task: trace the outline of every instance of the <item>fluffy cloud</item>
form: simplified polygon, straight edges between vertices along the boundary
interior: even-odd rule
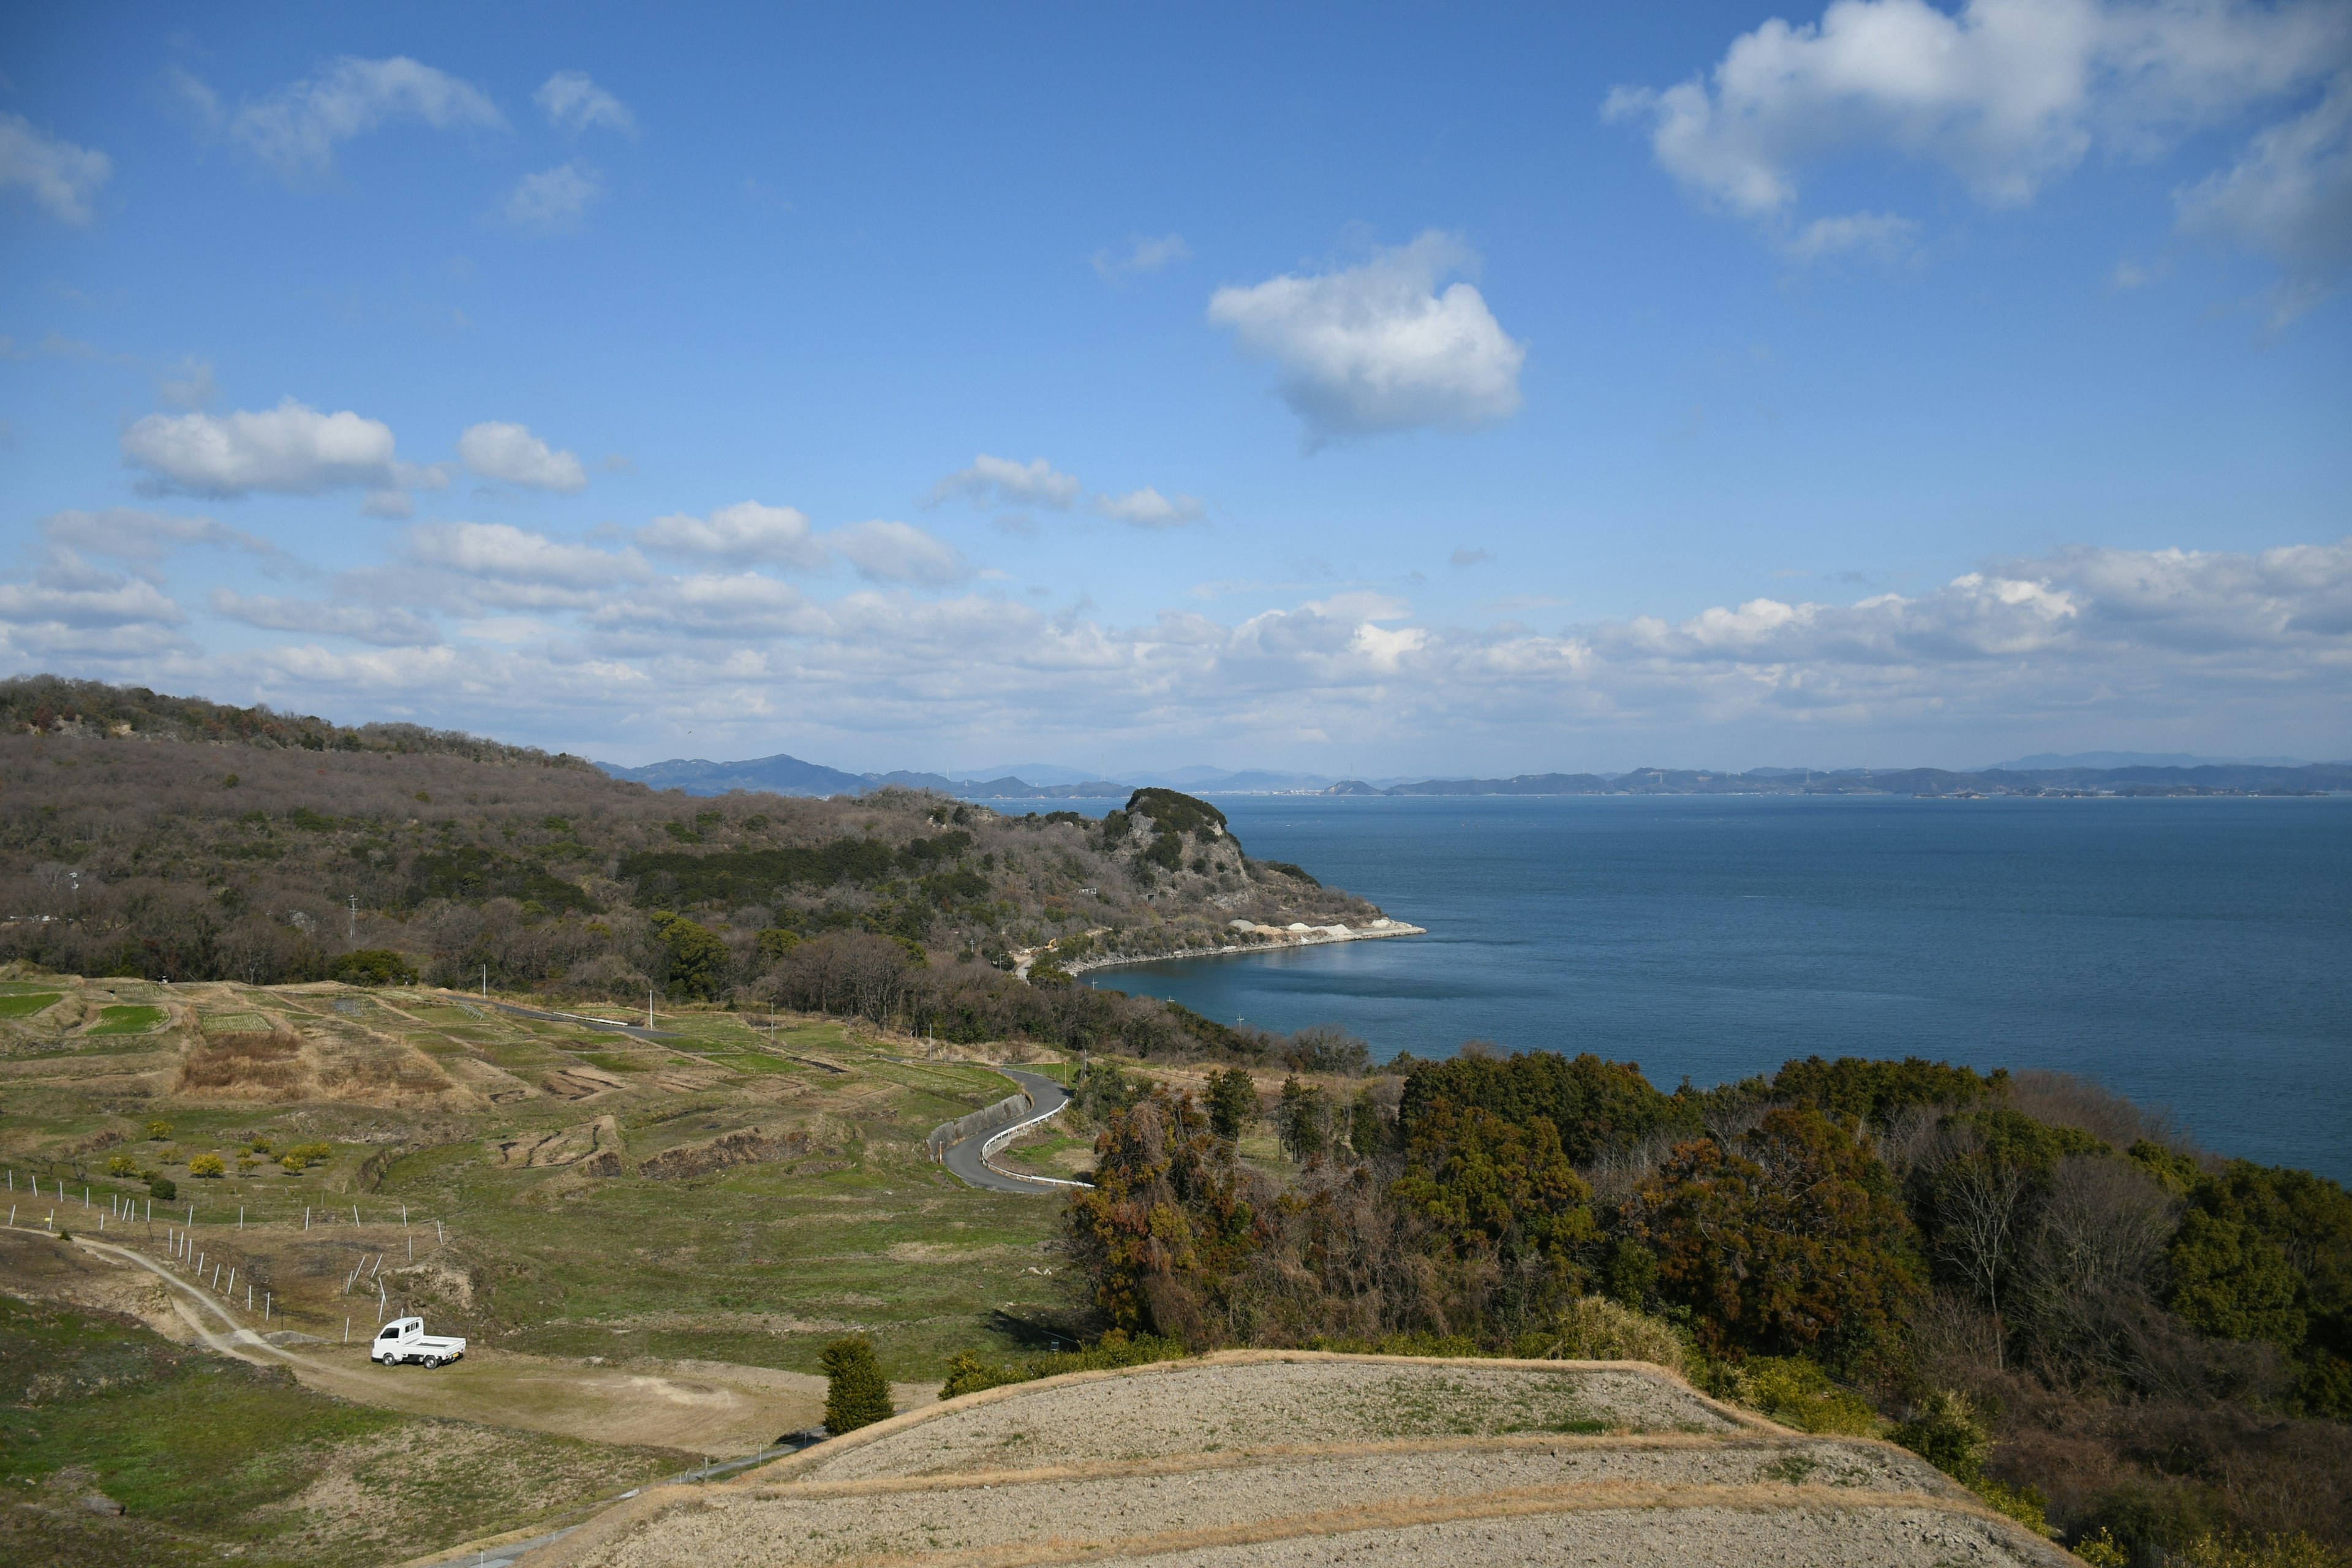
[[[555,451],[523,425],[488,421],[468,427],[457,442],[458,458],[476,476],[505,483],[572,494],[585,488],[587,482],[583,467],[572,451]]]
[[[1603,104],[1608,118],[1647,122],[1657,162],[1698,197],[1727,213],[1760,220],[1801,259],[1864,243],[1881,247],[1905,237],[1891,215],[1857,214],[1805,226],[1791,223],[1807,169],[1857,150],[1884,150],[1946,169],[1990,207],[2022,205],[2098,148],[2116,156],[2148,156],[2187,134],[2310,87],[2352,60],[2352,12],[2330,0],[1971,0],[1951,14],[1918,0],[1834,0],[1817,23],[1796,26],[1776,18],[1737,38],[1711,71],[1662,90],[1621,87]]]
[[[77,226],[88,223],[92,216],[91,200],[111,174],[108,155],[39,132],[22,116],[0,111],[0,187],[23,186],[39,206],[62,222]]]
[[[372,60],[345,56],[330,62],[317,73],[228,112],[211,88],[182,72],[175,79],[183,100],[205,123],[222,132],[290,184],[321,178],[332,170],[336,145],[394,121],[417,121],[436,130],[504,129],[506,121],[488,96],[463,80],[404,57]]]
[[[1506,419],[1521,405],[1517,379],[1526,347],[1505,335],[1475,286],[1458,280],[1437,291],[1444,277],[1474,267],[1476,258],[1457,240],[1432,230],[1405,247],[1383,250],[1358,267],[1318,275],[1284,275],[1254,286],[1221,288],[1210,300],[1209,320],[1233,330],[1242,353],[1276,363],[1280,393],[1317,441],[1416,427],[1468,428]]]
[[[553,73],[534,94],[533,101],[555,126],[575,135],[593,126],[601,126],[635,137],[637,124],[632,112],[618,99],[596,84],[584,72],[567,70]]]
[[[694,747],[768,744],[784,725],[846,761],[917,753],[949,740],[1089,745],[1245,745],[1294,755],[1301,735],[1342,733],[1405,767],[1500,770],[1684,759],[1713,766],[1801,746],[1815,763],[1930,761],[1961,744],[1977,760],[2020,734],[2126,746],[2165,736],[2189,749],[2339,752],[2352,742],[2352,540],[2243,552],[2074,548],[1986,564],[1927,591],[1835,602],[1762,596],[1690,613],[1550,626],[1438,625],[1394,595],[1349,591],[1226,623],[1186,610],[1121,626],[1075,610],[1049,616],[986,591],[940,596],[863,588],[825,600],[755,571],[652,572],[637,560],[493,525],[410,530],[404,561],[334,597],[416,616],[460,614],[455,647],[401,646],[397,622],[268,599],[216,600],[247,625],[383,645],[346,654],[299,640],[191,662],[173,604],[159,592],[53,551],[35,581],[0,584],[0,652],[125,676],[169,667],[183,687],[248,680],[247,690],[322,710],[408,710],[434,721],[574,743],[645,731]],[[922,542],[866,526],[830,537],[895,549],[899,571]],[[496,605],[530,606],[530,617],[485,618]]]
[[[379,646],[396,647],[429,646],[442,641],[440,630],[430,621],[404,608],[336,605],[267,596],[243,595],[225,588],[213,589],[207,605],[215,615],[260,629],[341,637]]]
[[[603,194],[602,179],[594,171],[574,163],[567,163],[539,173],[524,175],[504,200],[501,210],[507,220],[518,227],[557,233],[576,226],[590,207]]]
[[[101,674],[120,674],[124,661],[180,653],[189,646],[180,629],[186,618],[177,605],[152,582],[89,564],[72,550],[54,543],[42,552],[37,566],[28,574],[8,574],[0,582],[0,658],[16,669],[83,667]]]
[[[212,519],[173,516],[134,509],[119,507],[95,510],[66,510],[45,517],[38,525],[43,537],[51,543],[79,552],[116,556],[125,560],[155,561],[177,546],[196,544],[235,549],[263,555],[278,553],[276,547],[263,538],[227,527]]]
[[[406,531],[407,554],[412,563],[467,577],[572,595],[604,588],[647,574],[634,552],[612,552],[583,544],[566,543],[509,524],[462,522],[421,524]]]
[[[1171,233],[1163,237],[1138,239],[1123,256],[1108,248],[1097,251],[1090,259],[1095,271],[1106,281],[1118,282],[1123,275],[1153,273],[1176,261],[1189,258],[1192,254],[1181,234]]]
[[[1098,496],[1091,504],[1097,514],[1141,529],[1153,530],[1179,527],[1201,520],[1204,509],[1196,498],[1181,494],[1171,498],[1162,496],[1156,489],[1147,487],[1118,496]]]
[[[864,576],[873,580],[924,585],[940,585],[969,577],[971,570],[954,547],[904,522],[874,520],[836,530],[824,537],[824,542]]]
[[[933,503],[959,495],[970,498],[977,504],[1042,505],[1058,510],[1071,508],[1081,497],[1084,487],[1076,477],[1057,471],[1042,457],[1024,464],[981,453],[970,467],[938,482],[927,499]]]
[[[307,495],[348,486],[388,487],[434,482],[435,475],[396,462],[394,434],[385,424],[348,411],[324,415],[289,397],[273,410],[144,416],[126,429],[120,443],[127,462],[149,471],[149,488],[231,498],[256,490]]]
[[[816,569],[826,563],[827,551],[814,538],[808,518],[797,510],[747,500],[715,510],[707,519],[686,514],[667,514],[636,532],[636,540],[646,548],[670,555],[719,561],[743,566],[764,563],[800,569]]]
[[[2337,77],[2313,110],[2262,133],[2235,165],[2192,186],[2178,196],[2181,225],[2186,230],[2228,237],[2276,261],[2285,273],[2275,312],[2283,322],[2336,289],[2352,269],[2352,71]]]

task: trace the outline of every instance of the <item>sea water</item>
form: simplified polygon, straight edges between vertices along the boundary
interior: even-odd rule
[[[2197,1138],[2219,1152],[2352,1179],[2352,798],[1992,799],[1683,796],[1399,798],[1218,797],[1250,855],[1295,862],[1430,934],[1088,972],[1087,984],[1175,999],[1212,1017],[1283,1031],[1334,1023],[1370,1041],[1375,1057],[1451,1055],[1466,1038],[1635,1061],[1660,1088],[1734,1080],[1802,1056],[1921,1056],[1990,1068],[2047,1068],[2086,1076],[2142,1103],[2170,1108]]]

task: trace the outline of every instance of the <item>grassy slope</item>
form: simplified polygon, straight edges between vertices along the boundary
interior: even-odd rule
[[[11,1500],[0,1512],[0,1551],[17,1563],[214,1562],[229,1548],[254,1563],[367,1564],[531,1522],[674,1469],[674,1456],[396,1415],[313,1394],[283,1374],[177,1347],[131,1321],[102,1313],[43,1307],[0,1296],[0,1479]],[[126,1517],[106,1520],[79,1510],[79,1498],[95,1489],[125,1506]]]
[[[1020,1349],[1017,1318],[1060,1303],[1056,1260],[1042,1252],[1059,1209],[1051,1200],[967,1190],[929,1162],[923,1140],[933,1125],[1003,1097],[1010,1083],[979,1063],[900,1061],[834,1023],[803,1020],[769,1030],[727,1012],[664,1013],[670,1047],[508,1016],[435,992],[282,991],[223,984],[164,988],[110,982],[64,984],[84,1025],[16,1027],[0,1047],[9,1110],[0,1137],[24,1219],[46,1216],[59,1176],[75,1194],[59,1221],[92,1232],[112,1193],[136,1199],[141,1221],[105,1235],[140,1246],[150,1236],[144,1184],[104,1174],[107,1158],[123,1153],[178,1183],[173,1220],[197,1205],[197,1246],[275,1293],[275,1323],[339,1339],[344,1315],[373,1324],[374,1292],[341,1293],[358,1260],[382,1254],[390,1294],[490,1346],[558,1355],[717,1360],[813,1373],[824,1340],[849,1326],[873,1333],[895,1378],[936,1378],[955,1349]],[[196,1034],[184,1021],[191,1003],[198,1018],[245,1015],[307,1029],[355,1024],[444,1064],[491,1063],[534,1090],[553,1072],[587,1063],[621,1079],[625,1088],[572,1102],[539,1091],[511,1103],[394,1107],[331,1100],[273,1104],[173,1096],[172,1077]],[[810,1129],[817,1145],[808,1154],[672,1182],[501,1166],[496,1142],[579,1126],[606,1112],[617,1118],[632,1162],[747,1127]],[[277,1148],[321,1138],[335,1146],[327,1163],[297,1178],[267,1163],[238,1172],[239,1144],[257,1132]],[[92,1037],[107,1006],[142,1004],[161,993],[184,1020],[149,1036]],[[192,1180],[187,1159],[215,1150],[230,1163],[226,1178]],[[58,1152],[111,1131],[126,1141],[71,1159]],[[149,1119],[171,1123],[168,1144],[143,1136]]]

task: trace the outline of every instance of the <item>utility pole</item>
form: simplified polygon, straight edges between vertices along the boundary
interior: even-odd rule
[[[481,967],[481,994],[484,999],[487,1000],[487,965],[485,962]]]
[[[648,991],[648,998],[646,1027],[650,1030],[655,1027],[654,995],[654,989],[649,984]]]

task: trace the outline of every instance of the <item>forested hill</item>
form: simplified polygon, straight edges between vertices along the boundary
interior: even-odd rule
[[[465,733],[400,723],[376,723],[349,728],[315,716],[278,713],[264,704],[243,709],[195,698],[166,696],[140,688],[39,675],[0,680],[0,730],[8,733],[184,742],[326,752],[449,755],[486,763],[590,770],[593,765],[582,758],[509,745]]]
[[[905,1018],[973,989],[947,976],[964,964],[994,997],[1017,955],[1043,953],[1034,979],[1067,985],[1056,964],[1106,952],[1148,954],[1272,937],[1237,934],[1233,924],[1364,923],[1381,911],[1293,867],[1251,859],[1213,805],[1168,791],[1138,791],[1126,806],[1094,817],[1066,811],[1013,816],[920,792],[888,790],[851,800],[742,794],[696,799],[610,778],[576,760],[419,730],[361,728],[106,688],[19,680],[5,699],[28,714],[0,746],[0,955],[80,973],[277,981],[404,974],[595,995],[778,995],[813,971],[826,1005],[836,958],[890,973],[857,1006]]]

